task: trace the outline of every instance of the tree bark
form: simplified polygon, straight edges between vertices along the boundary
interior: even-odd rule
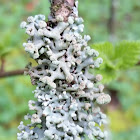
[[[64,18],[64,21],[67,21],[68,18],[71,13],[72,13],[75,1],[76,0],[50,0],[51,4],[51,9],[50,7],[51,11],[51,15],[54,19],[58,16],[60,15],[61,16]]]

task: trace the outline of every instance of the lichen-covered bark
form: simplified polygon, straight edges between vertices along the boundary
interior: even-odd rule
[[[103,130],[99,127],[107,123],[106,119],[106,115],[101,112],[97,104],[104,104],[109,103],[111,99],[109,95],[103,92],[104,86],[99,83],[102,79],[101,74],[93,75],[89,73],[89,69],[99,67],[102,62],[102,58],[97,58],[99,54],[96,50],[92,49],[88,46],[88,42],[91,36],[87,35],[82,36],[81,34],[84,30],[83,19],[78,16],[78,3],[76,0],[75,4],[71,3],[73,5],[72,9],[73,11],[66,16],[57,11],[59,14],[49,19],[50,24],[46,23],[44,15],[37,15],[34,17],[29,17],[26,22],[21,22],[21,28],[25,28],[27,33],[30,37],[26,43],[23,43],[26,52],[28,52],[32,58],[36,61],[38,65],[34,68],[30,65],[28,65],[28,70],[27,74],[29,74],[31,78],[32,84],[37,85],[36,89],[34,90],[34,94],[36,101],[29,100],[29,109],[35,111],[31,114],[27,114],[25,117],[25,120],[30,120],[32,124],[24,125],[22,121],[18,127],[21,132],[18,135],[18,140],[85,140],[85,135],[91,140],[95,138],[99,140],[108,140],[107,132]]]
[[[51,15],[54,19],[55,18],[60,15],[64,18],[64,21],[68,21],[67,20],[69,16],[73,11],[74,4],[75,0],[50,0],[51,4]]]

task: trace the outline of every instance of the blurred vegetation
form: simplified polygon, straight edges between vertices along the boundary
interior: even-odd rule
[[[108,89],[106,92],[110,93],[113,98],[114,94],[114,90],[118,99],[117,104],[112,103],[108,106],[108,116],[110,116],[111,121],[110,128],[112,132],[112,140],[140,140],[140,134],[139,132],[140,128],[140,113],[138,109],[140,108],[140,65],[134,66],[139,60],[140,48],[138,44],[134,41],[129,44],[125,44],[118,43],[118,45],[108,43],[108,45],[105,43],[95,44],[98,42],[105,42],[109,40],[110,32],[109,34],[108,23],[110,16],[110,5],[111,0],[79,0],[79,11],[85,22],[85,33],[91,35],[92,39],[90,43],[96,42],[91,46],[99,51],[102,58],[104,58],[104,63],[99,70],[95,71],[101,73],[102,73],[104,77],[103,82],[107,84]],[[26,19],[29,15],[42,14],[49,15],[49,5],[47,0],[11,0],[0,0],[0,35],[1,33],[0,41],[0,59],[3,59],[5,63],[4,68],[5,71],[10,71],[19,69],[23,69],[29,61],[32,61],[27,54],[23,50],[22,44],[27,38],[23,30],[22,31],[19,27],[21,21]],[[31,85],[30,78],[27,76],[19,76],[17,77],[11,77],[0,79],[0,140],[16,140],[17,127],[24,116],[28,111],[28,100],[33,98],[32,90],[36,87]],[[140,11],[140,0],[117,0],[115,35],[117,39],[116,41],[119,42],[122,40],[139,40],[140,34],[140,17],[139,19]],[[121,46],[125,49],[120,50],[113,46]],[[129,62],[129,66],[123,66]],[[129,49],[128,49],[124,46],[129,46]]]
[[[119,75],[119,71],[126,70],[127,70],[133,67],[139,62],[140,58],[140,41],[121,41],[114,46],[110,43],[109,42],[101,43],[96,43],[91,46],[91,47],[99,52],[99,57],[103,58],[104,62],[100,67],[101,68],[96,69],[96,73],[99,74],[99,73],[102,74],[103,78],[105,78],[101,81],[106,84],[116,79]],[[95,72],[94,68],[92,71]]]
[[[120,108],[116,110],[111,110],[113,111],[108,110],[108,115],[110,116],[111,120],[111,129],[113,132],[113,140],[139,140],[140,138],[140,132],[139,134],[140,126],[140,110],[139,112],[140,104],[140,67],[133,67],[132,69],[125,71],[120,72],[120,75],[118,80],[110,83],[109,86],[110,89],[118,91],[118,97],[120,102],[121,108]]]

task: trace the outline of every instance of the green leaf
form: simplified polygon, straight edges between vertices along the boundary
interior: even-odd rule
[[[117,45],[116,44],[115,51],[115,57],[114,55],[116,62],[117,60],[117,64],[116,67],[119,69],[127,69],[132,67],[136,64],[137,64],[140,58],[140,42],[138,41],[124,41],[122,42]]]
[[[92,44],[92,48],[98,51],[99,53],[99,57],[103,58],[104,62],[101,67],[106,67],[107,66],[114,69],[115,67],[115,65],[114,65],[112,60],[115,52],[114,49],[113,45],[111,43],[107,42],[103,43],[97,43],[93,45]]]
[[[94,70],[94,73],[99,73],[103,75],[103,83],[109,83],[111,81],[116,79],[120,70],[124,70],[128,69],[132,67],[136,64],[138,63],[140,56],[140,42],[138,41],[123,41],[114,46],[108,42],[103,43],[99,43],[92,45],[92,48],[98,51],[99,53],[99,57],[103,58],[103,65],[102,63],[99,69]],[[92,72],[93,74],[93,71],[91,71]]]
[[[104,42],[106,43],[99,43],[92,45],[92,48],[98,51],[99,53],[99,57],[103,58],[103,64],[101,64],[100,68],[92,70],[89,71],[92,73],[101,74],[103,77],[102,83],[108,83],[115,79],[116,79],[117,75],[116,68],[116,66],[113,60],[114,60],[114,57],[115,53],[114,48],[112,44],[108,42]]]

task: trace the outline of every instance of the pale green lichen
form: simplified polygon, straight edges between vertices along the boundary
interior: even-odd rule
[[[106,119],[106,115],[101,112],[99,108],[97,108],[97,104],[105,104],[110,102],[110,96],[104,93],[103,92],[104,86],[97,83],[102,80],[102,76],[98,74],[99,75],[92,75],[88,72],[90,67],[94,68],[99,66],[103,60],[100,58],[94,59],[100,54],[95,50],[90,48],[87,44],[91,37],[85,34],[84,39],[80,33],[83,32],[84,27],[83,23],[83,19],[78,17],[77,7],[73,7],[74,13],[72,13],[68,19],[68,22],[63,22],[63,19],[59,16],[57,25],[53,27],[46,24],[45,20],[45,16],[41,15],[37,15],[34,17],[28,17],[28,23],[22,21],[21,28],[26,28],[26,33],[31,36],[26,43],[23,44],[24,48],[39,65],[33,68],[29,65],[28,67],[29,69],[28,73],[31,77],[33,83],[37,85],[34,95],[37,101],[29,100],[29,109],[35,112],[32,114],[28,114],[25,116],[25,120],[31,120],[31,124],[25,126],[22,121],[18,127],[21,132],[17,134],[18,140],[84,140],[86,135],[91,140],[95,137],[99,140],[107,139],[107,132],[100,129],[96,124],[100,126],[107,123]],[[77,17],[73,16],[77,14]]]

